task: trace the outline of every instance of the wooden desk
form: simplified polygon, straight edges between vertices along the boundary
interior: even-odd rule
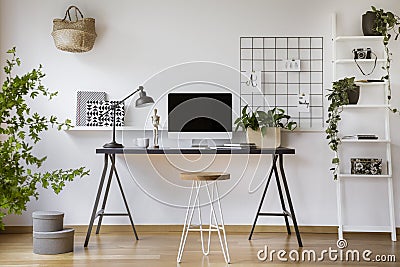
[[[284,218],[288,234],[292,234],[289,226],[288,217],[292,219],[297,238],[298,244],[302,248],[302,242],[296,219],[295,214],[283,165],[283,155],[290,154],[295,154],[295,149],[289,148],[282,147],[275,149],[219,149],[197,148],[187,148],[183,149],[175,148],[161,148],[157,149],[151,148],[146,149],[136,148],[100,148],[96,149],[96,154],[104,154],[104,165],[92,213],[90,220],[86,237],[84,247],[88,246],[89,241],[94,221],[99,216],[96,233],[99,234],[102,222],[103,216],[128,216],[130,220],[137,241],[138,237],[123,189],[116,167],[116,155],[143,154],[147,155],[150,154],[232,154],[253,155],[268,154],[272,156],[272,166],[271,170],[268,174],[267,182],[257,211],[249,237],[249,241],[252,236],[259,216],[283,216]],[[112,179],[115,173],[118,184],[127,212],[128,213],[105,213],[105,208]],[[282,213],[268,213],[260,212],[273,174],[274,172],[280,198]],[[104,184],[108,168],[109,161],[111,162],[111,166],[101,208],[97,211]],[[285,196],[289,206],[289,211],[287,211],[285,203]],[[281,182],[283,183],[284,190],[283,192]],[[278,172],[278,163],[280,176]]]

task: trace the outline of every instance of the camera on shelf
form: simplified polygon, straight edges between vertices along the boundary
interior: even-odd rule
[[[371,48],[359,48],[357,49],[353,49],[354,59],[371,59],[371,55],[372,51]]]

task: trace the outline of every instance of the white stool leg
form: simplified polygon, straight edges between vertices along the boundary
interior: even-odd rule
[[[203,233],[202,220],[201,214],[200,199],[200,195],[197,199],[197,207],[199,215],[199,227],[201,243],[202,247],[202,251],[205,256],[206,254],[207,256],[208,252],[205,252],[204,243]],[[199,191],[201,188],[202,183],[200,180],[198,183]]]
[[[230,258],[229,251],[228,247],[226,234],[224,222],[222,211],[219,194],[218,189],[217,182],[215,182],[215,187],[217,198],[218,205],[220,213],[221,222],[224,239],[225,246],[226,250],[227,258],[227,263],[230,263]]]
[[[217,217],[215,213],[214,205],[214,201],[211,196],[209,188],[207,182],[206,184],[206,188],[210,201],[211,212],[216,224],[216,227],[221,247],[226,263],[230,263],[230,259],[228,250],[224,248],[227,248],[227,242],[226,237],[224,224],[222,218],[222,227],[220,227],[218,221]],[[215,187],[218,205],[218,207],[220,210],[220,215],[222,215],[221,204],[220,206],[218,190],[216,186],[216,182],[215,181],[213,186]],[[220,231],[222,228],[224,236],[224,240],[223,242],[222,237]],[[212,222],[210,220],[210,226]],[[212,186],[212,190],[214,190],[214,189]],[[225,243],[225,247],[224,245],[223,243]]]
[[[212,229],[212,216],[211,207],[210,210],[209,224],[208,235],[208,239],[207,254],[204,255],[208,255],[210,250],[211,235]],[[212,204],[214,200],[213,196],[214,197],[213,191],[211,191],[210,208]],[[209,182],[205,182],[207,186],[208,183]]]
[[[177,262],[180,264],[183,253],[188,233],[192,220],[195,208],[196,201],[198,200],[200,190],[200,186],[198,186],[197,181],[193,181],[192,186],[191,192],[190,194],[189,201],[186,213],[184,225],[181,238],[180,245],[178,251]],[[191,205],[192,196],[195,189],[197,189],[195,198],[193,202],[193,205]],[[192,208],[192,210],[189,215],[190,208]]]

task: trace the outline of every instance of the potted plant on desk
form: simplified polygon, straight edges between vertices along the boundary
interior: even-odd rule
[[[292,131],[297,127],[297,123],[289,119],[291,118],[289,115],[285,114],[285,110],[276,107],[265,112],[256,110],[255,112],[247,111],[249,105],[245,105],[247,106],[243,107],[241,117],[237,118],[235,122],[237,131],[239,127],[246,131],[246,137],[248,143],[255,143],[257,147],[264,148],[275,148],[280,146],[281,142],[281,128],[286,129]]]

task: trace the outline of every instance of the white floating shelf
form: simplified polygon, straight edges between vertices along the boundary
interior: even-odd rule
[[[341,142],[344,143],[388,143],[392,142],[390,140],[382,139],[360,139],[362,140],[356,139],[342,139]]]
[[[110,126],[76,126],[67,130],[65,131],[112,131],[112,127]],[[138,126],[124,126],[120,127],[116,127],[116,130],[119,131],[133,131],[148,130],[152,130],[152,128],[146,128]],[[160,129],[158,130],[162,130],[164,129]]]
[[[337,59],[339,60],[334,60],[333,62],[338,64],[343,63],[355,63],[354,59]],[[375,59],[357,59],[357,62],[360,63],[371,63],[375,62]],[[382,63],[386,62],[386,59],[377,59],[377,63]]]
[[[384,82],[355,82],[355,84],[362,87],[369,86],[384,86],[388,84],[386,81]]]
[[[379,108],[388,108],[391,106],[389,105],[384,104],[380,105],[376,105],[378,104],[372,105],[373,104],[369,105],[361,104],[360,105],[356,104],[354,105],[344,105],[343,108],[346,109],[350,109],[367,108],[372,108],[370,109]]]
[[[339,177],[342,178],[391,178],[391,175],[365,175],[349,174],[339,174]]]
[[[383,36],[338,36],[334,39],[337,41],[343,41],[360,40],[377,41],[383,41]]]

